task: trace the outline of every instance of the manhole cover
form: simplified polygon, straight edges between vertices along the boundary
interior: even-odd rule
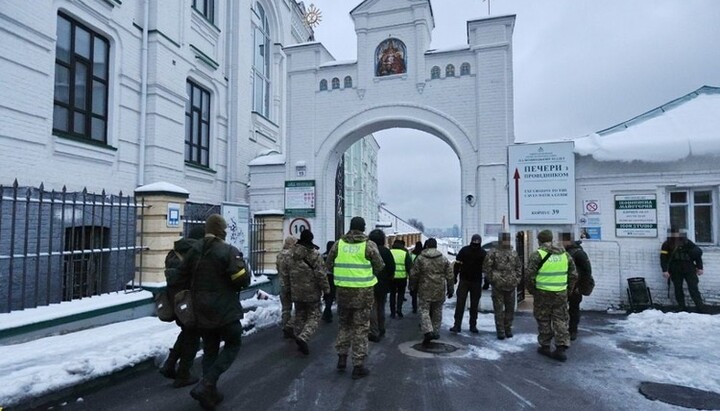
[[[639,390],[642,394],[649,399],[685,407],[706,410],[720,410],[720,394],[713,392],[678,385],[648,382],[641,382]]]
[[[418,351],[434,354],[443,354],[452,353],[456,351],[457,347],[449,344],[438,342],[431,342],[425,346],[421,343],[418,343],[412,346],[412,348]]]

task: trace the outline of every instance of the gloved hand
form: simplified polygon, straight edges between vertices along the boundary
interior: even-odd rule
[[[447,298],[449,299],[453,297],[454,293],[454,292],[453,288],[449,288],[447,291]]]

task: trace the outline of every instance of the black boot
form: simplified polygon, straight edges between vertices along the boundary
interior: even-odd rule
[[[338,358],[337,367],[338,370],[345,370],[347,366],[347,354],[338,354]]]
[[[513,334],[511,328],[506,328],[505,330],[505,334],[506,338],[512,338],[513,336]]]
[[[324,310],[323,312],[322,319],[327,323],[331,323],[333,319],[332,308],[331,310],[331,305],[326,305]]]
[[[556,346],[556,348],[552,353],[552,358],[557,360],[563,362],[567,360],[567,356],[565,352],[567,348],[566,346]]]
[[[298,350],[305,355],[309,355],[309,349],[308,345],[306,341],[298,337],[295,340],[298,347]]]
[[[550,347],[551,346],[543,345],[539,347],[538,348],[537,350],[539,354],[552,358],[552,353]]]
[[[459,333],[461,331],[461,327],[457,324],[456,324],[448,330],[451,332],[454,333]]]
[[[159,370],[160,374],[167,378],[172,379],[176,379],[176,365],[180,357],[179,353],[175,349],[170,349],[169,354],[167,359],[163,365]]]
[[[434,333],[432,332],[428,332],[424,334],[424,339],[423,337],[422,346],[425,347],[429,347],[431,344],[431,342],[434,338]]]
[[[288,339],[294,339],[295,337],[293,329],[289,327],[285,327],[282,331],[283,331],[283,338]]]
[[[471,333],[475,333],[475,334],[479,333],[479,331],[476,326],[477,325],[472,324],[471,326],[470,324],[470,331]]]
[[[570,339],[571,341],[575,341],[577,338],[578,333],[575,329],[575,331],[570,331]]]
[[[191,397],[198,401],[203,410],[208,411],[214,411],[220,397],[215,385],[205,380],[201,380],[190,392]]]
[[[365,377],[369,375],[369,370],[365,367],[362,365],[358,365],[360,366],[354,366],[352,373],[352,379],[359,379]]]

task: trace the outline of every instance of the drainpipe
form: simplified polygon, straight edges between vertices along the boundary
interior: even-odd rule
[[[228,2],[228,12],[227,25],[228,33],[225,37],[226,49],[227,71],[226,76],[227,80],[226,115],[228,119],[228,126],[226,142],[226,174],[225,197],[225,201],[229,202],[232,201],[231,194],[231,182],[235,169],[232,159],[233,147],[232,141],[235,137],[236,133],[236,125],[237,117],[232,113],[233,89],[233,83],[235,66],[232,47],[233,31],[233,27],[232,20],[234,16],[235,1]]]
[[[145,183],[145,159],[146,137],[147,103],[147,87],[148,65],[148,35],[149,13],[149,4],[150,0],[145,0],[144,2],[141,57],[141,87],[139,145],[139,156],[138,160],[139,166],[137,186],[143,186]]]

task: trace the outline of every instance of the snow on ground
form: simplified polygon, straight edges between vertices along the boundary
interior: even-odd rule
[[[179,331],[175,324],[160,322],[156,317],[147,317],[67,334],[44,338],[25,343],[0,347],[0,407],[17,404],[26,398],[35,397],[106,375],[151,359],[159,366],[164,360]],[[711,331],[720,329],[720,317],[688,313],[663,313],[653,309],[609,322],[607,334],[602,334],[602,344],[612,344],[630,358],[632,366],[653,381],[679,384],[720,393],[720,381],[717,377],[720,359],[717,340],[710,335]],[[459,336],[467,341],[467,358],[494,361],[500,360],[504,355],[534,348],[537,343],[535,333],[516,333],[514,337],[491,345],[476,345],[474,336],[465,327]],[[255,309],[246,314],[242,322],[247,335],[278,323],[280,318],[280,309],[277,297],[258,292],[263,299],[249,299],[242,301],[245,308]],[[478,328],[484,333],[494,333],[493,313],[478,313]],[[443,310],[443,331],[453,325],[454,300],[449,300]],[[447,377],[462,378],[461,374]],[[595,337],[585,340],[593,341]]]
[[[179,332],[178,325],[159,321],[155,316],[137,319],[14,345],[0,346],[0,408],[20,403],[23,399],[39,396],[116,372],[150,359],[159,365],[164,361]],[[244,328],[253,327],[243,335],[248,335],[278,323],[280,316],[280,306],[277,297],[270,296],[267,300],[249,299],[243,301],[243,307],[256,309],[247,313],[242,321]]]
[[[720,316],[691,313],[666,313],[656,310],[647,310],[641,313],[632,314],[625,320],[614,321],[614,327],[618,332],[618,337],[614,339],[617,344],[631,344],[642,349],[636,353],[630,352],[629,356],[634,367],[644,374],[656,381],[684,385],[715,392],[720,392],[720,344],[717,339],[717,332],[720,328]]]
[[[478,345],[471,343],[477,340],[476,335],[469,332],[468,323],[469,312],[466,312],[463,321],[463,327],[461,333],[456,335],[468,338],[467,346],[468,352],[465,357],[489,360],[493,361],[501,359],[503,354],[519,352],[527,350],[530,345],[537,344],[537,334],[515,333],[513,338],[504,340],[493,345],[479,344]],[[481,333],[495,333],[494,313],[478,313],[477,327]],[[446,303],[443,308],[443,313],[441,330],[446,330],[454,325],[454,320],[455,304],[453,299],[451,303]]]

